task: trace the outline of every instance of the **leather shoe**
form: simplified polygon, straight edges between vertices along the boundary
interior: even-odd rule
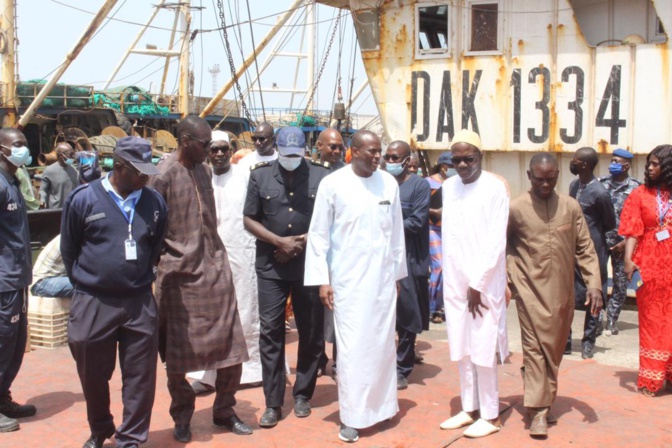
[[[84,443],[83,448],[102,448],[105,440],[115,435],[113,430],[109,435],[97,435],[91,434],[88,440]]]
[[[176,424],[174,428],[173,436],[176,441],[183,443],[187,443],[191,441],[192,435],[189,424],[182,425]]]
[[[213,420],[214,425],[225,428],[237,435],[249,435],[253,433],[252,428],[241,420],[238,416],[234,414],[230,417],[221,419],[215,417]]]
[[[260,420],[259,425],[265,428],[271,428],[276,426],[278,422],[281,417],[281,410],[279,407],[273,408],[275,407],[267,407]]]
[[[537,438],[543,438],[547,437],[548,430],[548,426],[547,417],[546,411],[542,411],[536,413],[533,417],[530,426],[530,436]]]
[[[19,422],[15,419],[6,416],[0,413],[0,433],[6,432],[10,432],[15,431],[20,429]]]
[[[10,418],[14,419],[34,416],[36,414],[36,410],[35,406],[31,405],[21,405],[16,402],[12,399],[11,394],[8,393],[0,397],[0,413]]]
[[[571,355],[572,353],[572,346],[571,342],[568,342],[565,347],[564,352],[565,355]]]
[[[308,400],[304,398],[297,398],[294,407],[294,413],[296,417],[303,418],[308,417],[311,413],[311,406]]]
[[[398,375],[397,378],[397,390],[404,390],[408,388],[408,382],[407,378],[402,375]]]
[[[592,359],[593,357],[593,347],[587,345],[582,348],[582,356],[581,354],[582,359]]]

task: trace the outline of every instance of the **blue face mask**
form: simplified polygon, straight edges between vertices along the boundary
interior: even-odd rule
[[[32,163],[32,156],[30,155],[30,151],[27,146],[15,147],[9,147],[3,146],[3,147],[11,150],[10,156],[5,156],[6,159],[16,167],[20,167],[26,164]]]
[[[457,175],[457,171],[453,168],[449,168],[446,172],[446,178],[449,178],[454,176]]]
[[[300,165],[302,157],[291,157],[280,155],[279,154],[278,159],[279,164],[287,171],[293,171],[297,169]]]
[[[385,167],[386,171],[390,174],[396,177],[400,176],[403,172],[404,168],[403,163],[387,163]]]
[[[623,173],[624,171],[623,166],[620,164],[616,162],[612,162],[609,166],[609,173],[613,176],[617,176]]]
[[[71,165],[71,167],[74,163],[74,159],[72,158],[66,158],[65,160],[65,164],[67,165]]]

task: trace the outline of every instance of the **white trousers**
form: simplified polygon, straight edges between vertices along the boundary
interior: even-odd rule
[[[471,412],[480,409],[480,417],[486,420],[492,420],[497,418],[499,414],[498,381],[497,374],[496,360],[493,359],[492,367],[486,367],[474,365],[471,361],[470,356],[466,356],[458,362],[460,380],[462,409],[466,412]]]

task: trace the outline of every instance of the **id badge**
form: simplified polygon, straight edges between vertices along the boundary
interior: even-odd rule
[[[661,242],[670,238],[670,233],[668,229],[664,229],[656,233],[656,237],[659,242]]]
[[[134,240],[130,239],[125,241],[125,250],[126,260],[129,261],[137,260],[137,252],[136,243]]]

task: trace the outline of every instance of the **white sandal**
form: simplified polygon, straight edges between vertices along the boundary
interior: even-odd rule
[[[500,430],[501,426],[497,426],[488,421],[481,418],[479,419],[473,424],[466,429],[463,434],[466,437],[471,438],[475,438],[484,437],[497,432]]]
[[[440,424],[440,428],[444,430],[449,429],[457,429],[474,423],[473,419],[466,411],[461,411],[461,412],[451,417]]]

